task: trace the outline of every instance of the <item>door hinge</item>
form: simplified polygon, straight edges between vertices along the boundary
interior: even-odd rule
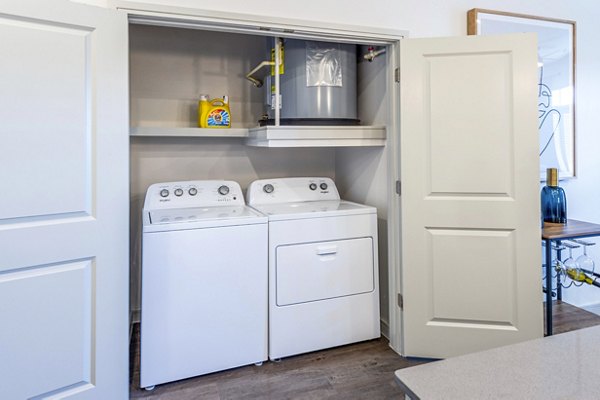
[[[402,310],[403,310],[403,298],[402,294],[398,293],[398,297],[397,299],[398,303],[398,307]]]
[[[399,68],[395,68],[394,72],[394,76],[395,82],[400,82],[400,70]]]
[[[401,195],[401,181],[397,180],[399,181],[396,181],[396,193],[399,195]]]

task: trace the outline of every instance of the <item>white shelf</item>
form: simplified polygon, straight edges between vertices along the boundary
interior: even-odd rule
[[[177,127],[132,127],[130,133],[131,137],[189,137],[222,138],[247,138],[246,142],[247,146],[264,147],[333,147],[384,146],[386,142],[386,131],[385,126],[269,126],[248,129],[244,128],[214,129],[209,128]]]
[[[213,137],[217,138],[232,137],[244,138],[248,136],[248,129],[244,128],[206,128],[184,127],[131,127],[130,136],[141,137]]]
[[[384,146],[386,142],[386,128],[383,126],[281,126],[277,127],[271,126],[266,127],[254,128],[249,129],[246,144],[250,146],[263,147],[342,147],[365,146]]]

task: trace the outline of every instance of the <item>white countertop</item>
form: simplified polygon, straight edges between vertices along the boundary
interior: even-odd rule
[[[600,399],[600,326],[596,326],[512,345],[466,355],[395,371],[396,378],[403,390],[413,399],[431,400],[508,399],[542,399],[546,400],[557,399],[571,400],[578,399]]]

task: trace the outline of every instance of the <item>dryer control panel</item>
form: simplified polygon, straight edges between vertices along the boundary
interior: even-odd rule
[[[151,185],[147,191],[144,207],[145,210],[198,207],[225,206],[241,206],[245,205],[243,194],[240,185],[234,181],[210,180],[200,180],[198,181],[185,181],[158,183]]]
[[[314,201],[341,200],[336,186],[332,179],[325,177],[295,177],[293,178],[280,178],[259,180],[252,182],[248,188],[247,197],[249,205],[272,204]]]

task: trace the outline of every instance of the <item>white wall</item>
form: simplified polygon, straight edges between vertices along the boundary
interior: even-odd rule
[[[248,2],[244,0],[230,0],[223,2],[204,0],[141,0],[128,3],[166,3],[182,7],[299,19],[344,24],[371,26],[409,31],[411,37],[449,36],[466,34],[466,12],[472,8],[482,8],[574,20],[577,22],[577,83],[576,124],[577,178],[563,184],[567,193],[569,217],[593,222],[600,223],[600,159],[600,137],[595,126],[600,117],[596,111],[595,95],[600,89],[600,53],[597,49],[596,38],[600,36],[600,5],[592,0],[582,0],[575,2],[567,2],[560,0],[531,1],[527,2],[512,0],[434,0],[430,1],[408,0],[384,0],[368,3],[356,0],[306,0],[302,2],[284,2],[272,0],[264,0],[260,2]],[[564,298],[576,305],[582,305],[600,302],[600,289],[591,287],[576,289],[569,289]],[[600,265],[600,243],[591,252]]]

